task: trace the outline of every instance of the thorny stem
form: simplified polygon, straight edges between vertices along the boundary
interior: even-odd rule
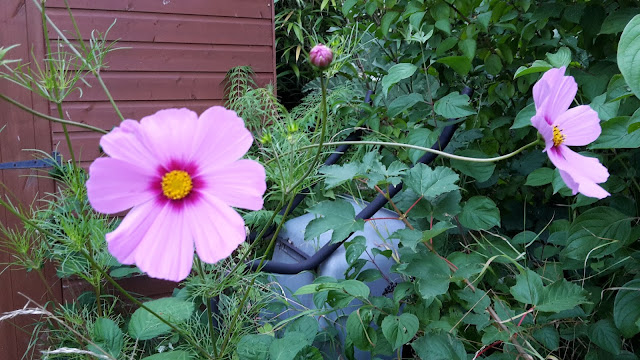
[[[316,147],[343,145],[375,145],[384,146],[399,147],[418,150],[435,154],[447,158],[471,162],[486,163],[495,162],[507,159],[527,149],[540,143],[540,140],[536,140],[510,153],[501,156],[490,158],[474,158],[456,155],[442,151],[424,147],[414,145],[399,143],[372,141],[349,141],[327,142],[319,144],[314,144],[301,147],[298,150],[303,150]]]
[[[2,99],[33,115],[52,122],[74,126],[85,129],[104,134],[107,134],[108,132],[100,128],[96,127],[90,125],[54,117],[41,113],[26,106],[17,101],[2,94],[0,94],[0,99]]]

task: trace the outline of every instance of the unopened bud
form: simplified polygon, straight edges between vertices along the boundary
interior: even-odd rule
[[[315,66],[321,69],[326,69],[331,63],[333,59],[333,54],[331,49],[323,44],[318,44],[312,48],[310,52],[310,62]]]

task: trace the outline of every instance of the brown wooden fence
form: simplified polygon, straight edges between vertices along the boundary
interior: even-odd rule
[[[233,66],[250,65],[256,73],[256,79],[259,84],[275,83],[274,17],[273,0],[68,0],[83,36],[86,40],[94,29],[104,32],[116,21],[107,36],[107,40],[118,40],[116,47],[124,48],[109,54],[106,59],[108,68],[101,74],[126,118],[138,119],[160,109],[172,107],[188,107],[199,113],[210,106],[223,104],[225,73]],[[32,159],[34,154],[21,149],[39,149],[49,152],[57,148],[66,159],[69,155],[60,126],[34,117],[0,99],[0,126],[7,125],[0,135],[0,162]],[[0,5],[0,47],[18,43],[23,45],[8,54],[10,58],[20,58],[26,62],[43,64],[44,40],[39,11],[31,0],[1,0]],[[64,106],[65,114],[69,119],[108,129],[118,124],[118,118],[94,78],[86,78],[91,87],[83,86],[81,92],[73,92]],[[0,313],[20,308],[26,303],[19,291],[41,302],[46,302],[45,287],[36,274],[7,270],[0,274]],[[39,174],[34,170],[2,170],[0,180],[7,187],[0,195],[8,194],[26,206],[39,196],[54,189],[53,181],[32,176]],[[30,334],[7,323],[0,323],[0,360],[16,360],[21,358],[27,346]],[[82,166],[87,166],[99,153],[99,135],[77,128],[70,128],[73,146]],[[0,81],[0,92],[44,113],[57,114],[54,105],[6,81]],[[47,0],[46,5],[49,16],[70,39],[76,40],[63,0]],[[54,269],[44,272],[57,299],[69,298],[60,282],[56,280]],[[18,222],[0,207],[0,221],[14,227]],[[10,255],[3,252],[0,256],[0,263],[9,262]],[[15,321],[20,326],[26,326],[31,320],[24,319]],[[57,40],[59,36],[50,29],[48,39]],[[139,289],[146,293],[152,293],[154,289]],[[39,358],[37,353],[26,358]]]

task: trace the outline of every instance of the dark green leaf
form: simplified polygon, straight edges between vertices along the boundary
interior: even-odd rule
[[[422,102],[425,100],[421,94],[413,93],[406,95],[402,95],[393,100],[389,105],[387,111],[388,116],[393,117],[399,114],[413,106],[418,102]]]
[[[414,314],[404,313],[399,316],[394,316],[390,315],[385,317],[382,322],[381,326],[383,334],[392,346],[394,351],[411,340],[415,335],[419,327],[419,320]]]
[[[113,320],[106,318],[97,318],[94,324],[92,334],[92,341],[95,343],[114,357],[118,358],[124,345],[123,332]],[[96,349],[91,349],[90,345],[90,350],[99,354],[102,353]]]
[[[563,279],[545,287],[544,295],[540,301],[536,306],[536,309],[543,312],[558,312],[571,309],[578,305],[579,305],[588,301],[585,297],[586,293],[580,286]]]
[[[448,57],[444,57],[437,60],[437,62],[444,64],[450,67],[459,74],[463,76],[467,75],[471,69],[472,65],[470,60],[465,56],[450,56]]]
[[[528,175],[526,180],[525,185],[532,186],[539,186],[546,185],[551,183],[553,179],[554,170],[549,168],[538,168]]]
[[[597,207],[588,210],[575,219],[569,230],[569,236],[567,242],[567,247],[561,252],[565,256],[574,260],[584,261],[588,256],[592,259],[597,259],[610,254],[614,252],[618,249],[625,243],[631,232],[631,219],[614,209],[607,207]]]
[[[461,224],[466,227],[473,230],[487,230],[495,226],[500,226],[500,212],[495,203],[489,198],[482,196],[474,196],[467,201],[463,208],[459,219]]]
[[[436,101],[434,105],[434,110],[437,114],[447,118],[460,118],[475,114],[476,112],[469,104],[469,96],[457,92],[453,92]]]
[[[402,80],[410,77],[414,74],[417,69],[415,65],[407,63],[402,63],[394,65],[390,68],[387,75],[382,78],[383,93],[386,97],[390,87]]]
[[[451,166],[466,175],[473,177],[479,182],[487,181],[493,175],[496,165],[495,163],[487,162],[482,162],[482,163],[451,159]],[[455,153],[457,155],[474,158],[488,158],[488,156],[482,151],[466,149],[468,150],[462,150]]]
[[[611,320],[607,319],[603,319],[589,326],[589,339],[600,348],[610,353],[617,355],[621,352],[622,345],[622,341],[620,333]]]
[[[194,357],[189,353],[185,351],[178,350],[176,351],[170,351],[157,354],[142,358],[141,360],[190,360]]]
[[[623,31],[626,25],[630,22],[632,18],[640,13],[640,8],[624,8],[609,14],[605,19],[600,30],[600,34],[615,34]]]
[[[514,297],[514,299],[524,304],[530,304],[535,305],[539,304],[544,293],[544,289],[541,276],[531,270],[527,269],[522,273],[518,274],[516,277],[516,284],[510,288],[510,292]]]
[[[459,187],[455,183],[459,180],[459,176],[449,168],[440,166],[433,169],[421,163],[407,171],[405,178],[405,184],[417,194],[422,196],[428,200],[432,200],[438,196],[458,189]]]
[[[143,308],[139,308],[133,314],[129,323],[128,333],[135,339],[142,340],[147,340],[170,332],[171,328],[149,312]],[[153,300],[143,304],[168,321],[174,323],[180,323],[188,320],[193,312],[195,307],[193,303],[175,298],[161,298],[163,299]]]
[[[300,351],[309,344],[304,334],[297,332],[287,332],[283,338],[279,339],[274,339],[271,343],[269,349],[270,360],[293,360]]]
[[[523,128],[528,126],[532,126],[531,119],[536,113],[535,103],[531,103],[522,109],[516,116],[514,123],[511,127],[511,129],[516,129]]]
[[[441,333],[437,334],[428,334],[415,341],[411,345],[420,359],[437,360],[467,360],[467,354],[461,341],[446,333]]]
[[[309,209],[309,212],[322,216],[312,220],[307,226],[305,230],[305,239],[307,240],[316,238],[324,233],[328,231],[333,231],[331,238],[331,242],[338,242],[344,240],[353,232],[364,229],[364,221],[361,219],[355,219],[355,211],[352,205],[347,201],[339,199],[335,201],[325,201],[320,203]]]
[[[636,148],[640,147],[640,132],[633,132],[629,133],[627,130],[633,126],[640,126],[640,110],[637,110],[632,117],[616,117],[602,123],[602,132],[596,141],[588,146],[589,149],[604,149],[627,148]]]
[[[615,324],[625,338],[630,339],[640,332],[640,279],[636,279],[628,282],[619,289],[615,299],[613,312]]]

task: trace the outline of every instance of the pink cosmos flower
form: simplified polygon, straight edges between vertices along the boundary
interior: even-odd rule
[[[315,66],[321,69],[326,69],[331,63],[333,59],[333,53],[331,49],[323,44],[317,44],[311,49],[310,54],[310,62]]]
[[[597,159],[580,155],[572,150],[567,146],[584,146],[596,140],[601,132],[600,121],[596,112],[587,105],[581,105],[568,109],[577,93],[577,85],[572,76],[564,76],[565,67],[548,70],[534,86],[533,93],[536,110],[536,115],[530,120],[545,140],[545,150],[553,164],[557,167],[564,182],[572,191],[574,195],[579,192],[586,196],[602,199],[610,194],[597,184],[605,182],[608,178],[609,174],[607,170]]]
[[[210,108],[199,116],[188,109],[166,109],[146,117],[139,121],[127,120],[100,139],[100,145],[109,157],[96,159],[90,167],[87,187],[89,202],[99,212],[113,214],[131,209],[116,230],[106,235],[109,251],[122,264],[135,264],[151,277],[179,281],[187,277],[191,270],[195,247],[198,257],[208,263],[214,263],[229,256],[246,237],[243,219],[231,206],[259,211],[263,205],[263,195],[266,189],[265,170],[258,162],[240,158],[247,152],[253,141],[252,136],[235,112],[218,106]]]

